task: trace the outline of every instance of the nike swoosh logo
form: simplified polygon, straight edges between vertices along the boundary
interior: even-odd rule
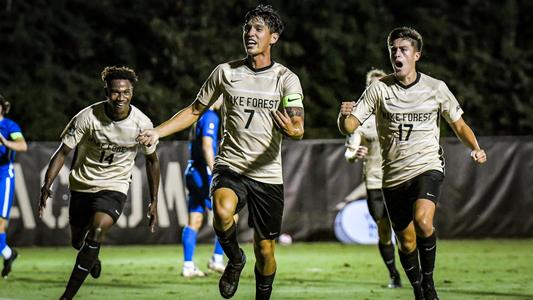
[[[81,267],[78,263],[77,268],[84,271],[89,272],[89,270],[85,268]]]
[[[298,98],[289,99],[291,98],[287,99],[287,102],[291,102],[300,99]]]
[[[430,193],[427,193],[428,197],[429,196],[433,197],[436,196]]]
[[[386,102],[387,101],[393,99],[390,97],[385,97]]]

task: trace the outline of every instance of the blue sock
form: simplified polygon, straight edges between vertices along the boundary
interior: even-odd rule
[[[217,237],[215,237],[215,243],[214,254],[218,254],[223,255],[224,253],[223,249]]]
[[[193,259],[197,238],[197,232],[191,228],[187,226],[183,228],[182,237],[182,241],[184,253],[184,261],[192,261]]]
[[[6,233],[4,232],[2,233],[0,233],[0,252],[5,248],[7,244],[6,241]]]

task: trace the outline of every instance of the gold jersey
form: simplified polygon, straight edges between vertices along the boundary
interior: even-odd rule
[[[219,65],[215,68],[203,85],[198,94],[196,100],[205,105],[211,105],[222,93],[224,101],[221,111],[222,119],[222,140],[215,164],[227,166],[234,171],[257,181],[272,184],[281,184],[283,181],[282,177],[281,146],[283,136],[281,131],[276,128],[271,112],[282,108],[282,98],[291,95],[300,95],[303,100],[303,94],[300,82],[297,76],[286,67],[275,62],[271,66],[255,71],[245,64],[245,60],[239,60]]]
[[[426,171],[433,170],[444,172],[444,162],[442,150],[439,143],[440,133],[440,115],[450,124],[460,119],[463,112],[458,102],[444,82],[421,73],[417,73],[417,80],[408,86],[401,84],[393,75],[389,75],[370,85],[365,91],[360,102],[351,113],[363,124],[371,115],[375,114],[383,162],[383,188],[394,187]]]
[[[130,105],[130,112],[126,119],[118,121],[111,120],[105,113],[105,100],[94,104],[80,111],[68,124],[61,135],[62,142],[71,149],[77,148],[69,179],[70,189],[81,192],[97,192],[103,190],[109,190],[121,192],[127,194],[137,153],[139,148],[147,155],[152,154],[156,149],[155,145],[148,147],[140,145],[135,139],[142,130],[153,128],[153,124],[147,116],[134,106]]]

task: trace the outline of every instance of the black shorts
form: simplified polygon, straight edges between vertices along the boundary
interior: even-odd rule
[[[372,216],[373,220],[377,222],[379,220],[387,217],[383,195],[381,189],[367,189],[367,203],[370,215]]]
[[[71,226],[84,228],[89,226],[96,212],[103,212],[109,215],[116,222],[120,216],[123,210],[127,197],[124,193],[113,191],[105,190],[94,193],[71,191],[71,195],[69,209],[69,219]]]
[[[437,204],[440,192],[440,189],[444,176],[442,172],[434,170],[430,170],[419,175],[397,186],[390,188],[383,188],[383,193],[385,200],[387,209],[393,229],[397,232],[404,230],[413,219],[413,205],[417,199],[427,199]]]
[[[284,205],[283,190],[283,184],[269,184],[260,182],[239,174],[231,170],[227,167],[219,167],[214,168],[211,189],[211,197],[213,198],[214,191],[220,188],[228,188],[234,191],[238,197],[238,201],[236,209],[237,214],[247,203],[249,214],[248,221],[248,225],[253,228],[260,239],[273,240],[280,236],[282,218]]]

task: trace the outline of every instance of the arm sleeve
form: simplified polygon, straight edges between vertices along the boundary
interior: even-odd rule
[[[203,137],[210,137],[215,141],[217,140],[219,123],[219,119],[215,112],[210,111],[205,114],[205,118],[201,123],[201,133]]]
[[[197,95],[196,100],[202,104],[208,107],[212,105],[219,97],[222,92],[221,85],[223,73],[222,70],[222,65],[218,65],[212,72],[206,80]]]
[[[10,127],[9,130],[9,138],[14,141],[23,137],[22,131],[18,124],[14,122],[12,122]]]
[[[453,95],[444,82],[439,85],[438,94],[438,99],[440,99],[440,103],[441,115],[445,118],[448,123],[452,123],[460,119],[463,113],[463,111],[454,95]]]
[[[378,99],[378,94],[377,83],[374,83],[367,88],[363,93],[359,99],[357,106],[353,108],[352,115],[355,116],[359,121],[361,125],[374,113]]]
[[[82,139],[88,129],[88,121],[86,116],[81,112],[71,119],[71,120],[67,125],[61,134],[61,138],[63,143],[73,150],[76,146]]]
[[[291,72],[285,77],[282,92],[282,99],[284,107],[303,107],[303,92],[300,81],[297,75]]]

